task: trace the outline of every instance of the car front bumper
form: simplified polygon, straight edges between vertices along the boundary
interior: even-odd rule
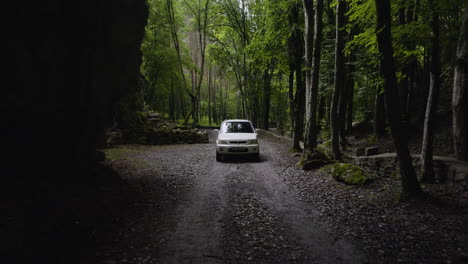
[[[257,144],[217,144],[216,147],[216,151],[218,154],[225,155],[244,155],[259,154],[259,145]]]

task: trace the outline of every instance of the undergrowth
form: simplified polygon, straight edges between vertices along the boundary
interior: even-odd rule
[[[363,185],[369,182],[370,180],[366,175],[362,168],[348,163],[334,163],[324,167],[323,170],[331,174],[332,177],[337,181],[342,182],[346,184],[353,185]]]

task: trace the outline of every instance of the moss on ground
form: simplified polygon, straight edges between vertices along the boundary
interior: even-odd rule
[[[140,159],[135,156],[137,155],[150,150],[133,145],[123,145],[118,147],[105,149],[102,150],[105,154],[107,160],[111,162],[127,162],[133,166],[137,168],[143,169],[148,168],[147,162]],[[158,161],[152,161],[153,164]]]
[[[368,183],[369,179],[361,168],[351,164],[345,163],[335,163],[325,167],[325,170],[329,172],[335,180],[351,185],[362,185]]]
[[[105,153],[107,161],[108,160],[113,161],[121,159],[126,157],[133,152],[132,149],[126,148],[111,148],[107,149],[104,149],[103,152]]]

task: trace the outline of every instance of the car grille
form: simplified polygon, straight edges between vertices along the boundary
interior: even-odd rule
[[[248,148],[240,147],[231,147],[233,148],[228,148],[228,152],[248,152]]]
[[[229,141],[230,144],[245,144],[248,142],[246,141]]]

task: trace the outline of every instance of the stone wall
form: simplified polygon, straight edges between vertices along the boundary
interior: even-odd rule
[[[452,184],[457,188],[463,190],[468,190],[468,163],[458,160],[454,158],[438,156],[434,156],[434,170],[436,178],[439,182],[443,182]],[[385,153],[382,154],[371,156],[350,157],[350,160],[356,165],[361,167],[365,170],[374,172],[380,175],[393,176],[399,176],[398,171],[398,165],[397,158],[395,153]],[[418,174],[421,166],[420,155],[413,155],[413,164]]]

